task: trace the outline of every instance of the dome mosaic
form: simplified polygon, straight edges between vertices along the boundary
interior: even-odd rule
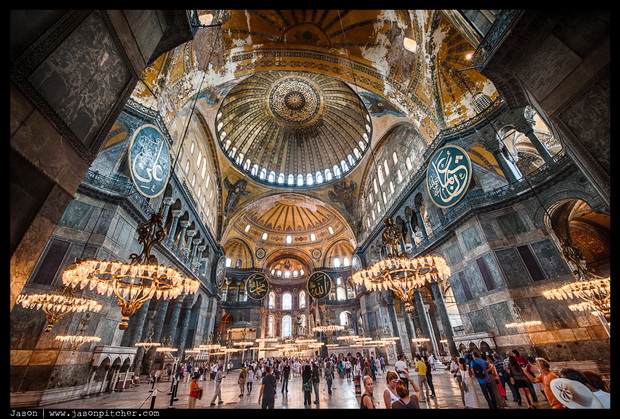
[[[355,167],[367,151],[372,134],[372,123],[364,102],[346,83],[326,75],[306,72],[270,71],[256,73],[242,81],[230,90],[221,103],[215,122],[218,139],[223,151],[235,166],[259,182],[287,187],[308,187],[328,183],[342,178]]]

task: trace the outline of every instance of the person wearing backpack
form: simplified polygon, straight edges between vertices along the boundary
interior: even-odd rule
[[[474,357],[471,360],[469,365],[473,372],[479,384],[485,398],[490,409],[497,409],[497,404],[494,398],[492,390],[490,386],[494,384],[488,373],[491,364],[483,359],[480,358],[478,352],[474,351],[470,354]]]

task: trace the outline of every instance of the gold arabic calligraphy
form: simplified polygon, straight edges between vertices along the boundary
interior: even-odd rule
[[[459,198],[468,184],[467,180],[469,172],[468,166],[460,161],[466,159],[464,155],[459,155],[453,156],[450,150],[447,150],[438,154],[438,158],[431,160],[431,166],[435,176],[429,176],[429,189],[434,196],[442,202],[448,204]]]
[[[328,275],[323,273],[315,273],[309,278],[308,283],[308,290],[310,294],[313,298],[323,298],[328,294],[331,289],[331,281]]]

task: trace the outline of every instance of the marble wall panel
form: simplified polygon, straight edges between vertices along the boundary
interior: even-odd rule
[[[514,248],[507,248],[505,249],[495,250],[495,254],[499,265],[503,271],[505,280],[509,287],[516,287],[526,285],[531,282],[525,266],[519,255]]]
[[[496,304],[490,305],[489,308],[497,326],[497,328],[499,335],[510,335],[515,333],[514,329],[505,327],[505,324],[510,323],[514,321],[512,311],[507,302],[502,302]]]
[[[61,218],[59,223],[64,226],[75,229],[84,231],[88,222],[93,215],[95,208],[88,204],[78,200],[71,201]]]
[[[500,267],[498,265],[493,253],[489,252],[482,256],[486,264],[489,274],[493,280],[494,284],[497,289],[506,287],[506,282],[504,281]]]
[[[497,328],[493,325],[493,320],[488,318],[486,311],[484,310],[473,311],[468,314],[471,324],[474,333],[481,333],[491,331]]]
[[[532,303],[541,319],[549,328],[558,329],[562,329],[575,328],[580,326],[573,312],[568,308],[568,304],[564,301],[550,300],[542,296],[536,296],[531,299]]]
[[[545,238],[547,239],[532,243],[531,246],[532,250],[536,256],[540,265],[548,278],[552,279],[563,275],[567,275],[571,273],[570,269],[565,261],[561,256],[557,248],[550,238]]]
[[[454,265],[463,261],[463,257],[461,253],[457,242],[445,248],[445,255],[448,265]]]
[[[62,43],[32,74],[29,80],[72,131],[79,137],[86,146],[90,146],[114,106],[119,94],[131,79],[131,75],[111,34],[99,11],[95,11],[70,35]]]
[[[483,243],[480,237],[480,233],[476,225],[473,225],[463,231],[460,235],[461,241],[467,251],[471,251]]]
[[[518,213],[514,212],[510,212],[496,217],[497,222],[504,237],[511,237],[528,231]]]
[[[449,278],[449,279],[454,296],[457,303],[462,303],[466,301],[465,295],[461,284],[460,281],[458,273],[457,273],[453,275]]]
[[[487,290],[482,277],[478,266],[475,260],[468,263],[465,272],[465,276],[474,297],[475,298],[488,291]]]

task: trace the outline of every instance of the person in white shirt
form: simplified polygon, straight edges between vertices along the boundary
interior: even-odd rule
[[[404,354],[400,354],[398,361],[395,364],[395,369],[400,379],[401,379],[406,383],[407,387],[410,379],[408,367]]]

